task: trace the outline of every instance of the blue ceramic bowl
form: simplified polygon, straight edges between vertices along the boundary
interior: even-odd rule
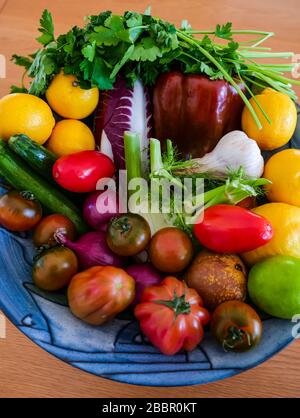
[[[31,279],[31,265],[34,249],[31,240],[25,236],[15,235],[0,228],[0,307],[16,327],[42,348],[64,361],[76,367],[99,376],[126,383],[151,386],[181,386],[207,383],[234,375],[256,366],[280,351],[292,341],[292,322],[271,318],[263,320],[264,329],[262,341],[255,350],[243,354],[225,353],[208,332],[201,344],[191,353],[182,352],[172,357],[164,356],[141,335],[137,322],[129,318],[120,317],[105,325],[98,327],[90,326],[76,319],[69,311],[64,295],[42,292],[33,285]],[[288,147],[300,148],[300,118],[296,133]]]

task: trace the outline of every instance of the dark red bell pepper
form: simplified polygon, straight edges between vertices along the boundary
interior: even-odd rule
[[[273,236],[273,230],[270,222],[261,216],[239,206],[221,205],[215,205],[204,210],[203,219],[194,225],[194,234],[201,244],[213,251],[220,253],[239,253],[251,251],[269,242]]]
[[[171,139],[176,145],[182,156],[192,155],[194,158],[202,156],[213,149],[222,136],[233,130],[240,129],[241,123],[241,116],[244,105],[243,101],[235,89],[226,80],[211,80],[205,76],[193,74],[185,75],[176,71],[161,74],[155,85],[153,99],[155,136],[163,142],[167,139]],[[240,83],[240,87],[244,92],[244,86]]]

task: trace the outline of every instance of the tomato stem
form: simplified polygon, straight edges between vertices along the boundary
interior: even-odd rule
[[[129,232],[132,228],[132,226],[128,218],[129,217],[117,217],[112,219],[112,225],[115,229],[119,230],[122,234],[125,233]]]
[[[227,335],[224,339],[223,343],[223,347],[224,351],[233,351],[246,340],[247,345],[250,347],[252,346],[251,337],[249,333],[235,326],[230,326],[227,331]]]
[[[21,191],[20,194],[21,198],[22,197],[26,200],[31,201],[35,201],[36,199],[33,193],[29,191]]]
[[[40,246],[40,247],[36,249],[36,254],[34,255],[33,260],[35,262],[47,251],[51,248],[51,246],[47,244],[46,244],[42,246]]]
[[[178,315],[183,314],[189,314],[191,311],[190,307],[190,303],[185,300],[185,293],[181,296],[176,295],[178,294],[174,290],[174,295],[173,300],[159,300],[155,301],[155,303],[163,305],[173,310],[175,314],[176,319]]]

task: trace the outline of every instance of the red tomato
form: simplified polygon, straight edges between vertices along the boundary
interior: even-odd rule
[[[272,239],[273,235],[273,230],[271,224],[263,217],[241,207],[222,204],[210,207],[204,211],[203,219],[194,225],[194,234],[201,244],[213,251],[220,253],[240,253],[250,251],[264,245]]]
[[[140,325],[143,332],[154,345],[159,348],[161,352],[167,355],[173,355],[182,349],[189,351],[193,350],[200,342],[204,336],[203,326],[209,322],[210,316],[209,312],[204,308],[202,300],[198,293],[193,289],[188,288],[185,282],[180,281],[174,277],[167,277],[159,285],[146,288],[142,294],[141,303],[136,306],[135,311],[136,318],[140,321]]]
[[[135,280],[122,269],[111,266],[97,266],[89,269],[74,276],[68,289],[68,299],[71,311],[75,316],[88,323],[94,325],[100,325],[112,319],[113,317],[127,308],[135,298]]]
[[[239,301],[227,301],[218,306],[212,315],[211,324],[211,329],[212,333],[223,347],[225,351],[235,351],[240,352],[247,351],[256,346],[260,341],[262,333],[262,323],[258,315],[251,306]]]
[[[55,239],[55,233],[59,231],[65,234],[66,238],[73,242],[76,237],[76,229],[72,221],[69,220],[66,216],[59,214],[52,214],[42,219],[36,227],[34,232],[33,239],[34,244],[38,248],[47,245],[51,247],[57,245],[57,241]]]
[[[65,189],[72,192],[84,193],[91,192],[96,190],[97,182],[103,178],[111,178],[115,172],[115,167],[111,159],[103,153],[96,151],[83,151],[77,153],[62,157],[57,160],[53,167],[53,177],[57,183]]]
[[[159,270],[166,273],[177,273],[185,269],[191,261],[193,256],[193,245],[191,240],[186,233],[178,228],[168,227],[160,230],[154,235],[150,243],[149,252],[149,256],[152,264]]]

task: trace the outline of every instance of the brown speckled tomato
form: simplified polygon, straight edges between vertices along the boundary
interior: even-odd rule
[[[78,261],[74,252],[66,247],[54,247],[45,251],[35,259],[32,272],[33,280],[37,287],[45,290],[52,291],[58,290],[68,285],[72,278],[78,272]]]
[[[34,228],[40,220],[42,216],[42,208],[39,202],[34,197],[32,193],[28,192],[9,191],[0,197],[0,226],[1,226],[11,231],[20,232],[28,231]]]
[[[229,301],[223,303],[217,307],[212,316],[211,323],[211,329],[212,333],[218,341],[223,347],[225,351],[231,351],[242,352],[247,351],[256,346],[260,341],[262,333],[262,323],[258,315],[252,307],[240,301]]]
[[[121,256],[133,256],[143,251],[147,246],[151,238],[151,231],[148,223],[143,217],[137,214],[129,213],[112,218],[107,229],[107,244],[113,252]]]
[[[149,248],[149,256],[152,263],[158,270],[167,273],[177,273],[185,269],[191,261],[193,256],[193,245],[191,240],[186,233],[178,228],[168,227],[160,230],[153,236]]]
[[[57,241],[55,239],[55,233],[60,232],[64,234],[69,241],[74,241],[76,237],[76,229],[72,221],[69,220],[66,216],[59,214],[52,214],[42,219],[36,227],[34,232],[33,239],[34,244],[38,248],[42,246],[47,245],[51,247],[57,245]]]

